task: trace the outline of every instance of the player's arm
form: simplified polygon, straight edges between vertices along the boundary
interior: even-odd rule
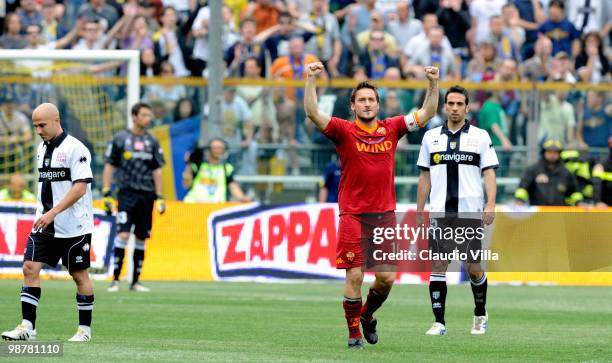
[[[156,197],[157,202],[156,203],[159,214],[164,214],[166,210],[166,206],[165,201],[163,197],[162,176],[162,167],[153,170],[153,178],[155,191],[157,198]]]
[[[420,173],[418,181],[417,194],[417,213],[423,213],[425,205],[431,189],[431,185],[430,172],[429,170],[422,169]]]
[[[306,64],[306,83],[304,97],[304,109],[309,119],[313,121],[316,126],[321,130],[325,130],[332,117],[326,114],[318,109],[318,104],[316,88],[316,77],[323,72],[324,68],[323,64],[320,62]]]
[[[429,66],[431,67],[424,67],[426,76],[429,82],[423,104],[419,110],[415,113],[417,117],[416,121],[419,127],[424,127],[431,118],[437,113],[439,94],[438,85],[439,75],[439,71],[437,67]]]
[[[103,172],[102,178],[103,192],[104,193],[111,190],[112,180],[115,168],[114,166],[107,162],[104,167]]]
[[[483,221],[485,225],[490,225],[493,221],[495,216],[494,214],[495,210],[496,196],[497,187],[496,189],[496,178],[495,169],[490,168],[483,171],[484,184],[487,200],[484,210]]]

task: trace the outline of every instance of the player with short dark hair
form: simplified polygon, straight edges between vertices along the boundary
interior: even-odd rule
[[[309,119],[329,138],[335,143],[342,170],[339,189],[339,199],[340,217],[336,255],[337,268],[346,270],[346,278],[343,305],[349,332],[348,349],[363,349],[363,340],[359,326],[361,321],[365,338],[370,344],[376,344],[378,340],[376,328],[377,322],[373,315],[386,299],[393,285],[396,273],[392,271],[375,271],[376,280],[371,286],[366,302],[362,306],[361,287],[364,276],[364,266],[368,257],[362,249],[361,240],[362,228],[369,228],[366,214],[375,213],[377,217],[390,223],[395,223],[395,210],[396,206],[394,180],[394,157],[398,140],[409,132],[425,126],[427,122],[436,112],[438,100],[438,84],[439,73],[437,67],[424,67],[429,83],[423,107],[410,115],[402,115],[383,120],[376,119],[380,108],[378,92],[375,86],[367,81],[359,84],[351,94],[351,109],[355,115],[354,123],[328,115],[318,109],[315,78],[324,71],[323,63],[317,62],[306,65],[307,80],[305,89],[304,106]]]
[[[475,229],[492,223],[494,218],[496,191],[496,181],[495,170],[499,165],[489,134],[484,130],[471,125],[466,119],[469,108],[469,99],[467,90],[460,86],[453,86],[446,92],[444,108],[448,118],[443,125],[427,131],[423,138],[417,164],[421,170],[418,183],[417,202],[417,219],[420,225],[423,220],[423,211],[428,198],[430,202],[430,225],[444,231],[449,227],[457,231],[466,228]],[[446,281],[446,272],[448,268],[448,260],[433,260],[429,288],[435,322],[426,335],[444,335],[446,331],[444,316],[447,290]],[[487,328],[488,318],[485,308],[487,292],[487,277],[477,259],[467,259],[466,264],[471,283],[475,304],[472,334],[484,334]],[[469,252],[481,250],[483,242],[477,237],[462,243],[457,239],[444,239],[438,234],[433,233],[429,238],[429,248],[432,253],[450,253],[456,249],[471,256]],[[482,178],[484,178],[487,200],[485,205]]]
[[[41,293],[40,272],[44,264],[55,267],[60,259],[77,285],[76,299],[79,316],[79,325],[76,333],[69,341],[89,341],[91,337],[91,325],[94,297],[92,284],[89,278],[91,233],[93,229],[93,216],[91,186],[92,177],[90,152],[80,141],[64,132],[61,126],[59,112],[56,106],[50,103],[43,103],[34,110],[32,117],[35,132],[44,140],[37,148],[37,165],[39,173],[38,203],[35,221],[28,239],[23,263],[24,285],[21,290],[22,322],[14,330],[1,333],[4,340],[35,340],[37,335],[36,328],[36,312]]]
[[[139,278],[145,255],[145,240],[149,238],[152,225],[152,213],[156,199],[159,213],[163,214],[165,210],[165,204],[162,194],[162,167],[165,163],[162,150],[157,140],[146,130],[153,116],[151,106],[145,103],[136,103],[131,110],[133,124],[131,128],[118,132],[109,144],[106,154],[106,162],[103,173],[103,192],[107,214],[112,212],[114,201],[110,188],[114,179],[117,189],[118,211],[117,215],[118,233],[114,240],[114,278],[107,291],[114,292],[119,291],[119,278],[129,237],[133,226],[135,239],[133,258],[133,272],[130,290],[136,291],[147,292],[148,288],[139,283]]]

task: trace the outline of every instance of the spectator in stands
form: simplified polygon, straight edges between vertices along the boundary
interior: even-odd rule
[[[125,32],[123,35],[119,45],[120,49],[133,49],[143,51],[146,49],[154,50],[154,44],[152,35],[149,29],[149,25],[146,17],[142,15],[137,15],[130,21],[126,15],[119,21],[124,23]]]
[[[155,53],[152,49],[145,49],[141,52],[140,63],[140,70],[141,76],[151,77],[156,76],[160,74],[160,67],[159,63],[156,58]]]
[[[21,20],[18,14],[14,13],[8,13],[5,19],[5,28],[4,32],[0,37],[0,48],[9,49],[22,49],[26,47],[27,43],[26,39],[21,33],[22,26],[21,25]]]
[[[228,143],[224,140],[219,138],[214,138],[209,141],[207,148],[197,148],[189,154],[185,168],[183,172],[183,186],[189,190],[183,201],[190,203],[220,203],[230,201],[230,196],[241,202],[250,202],[250,198],[244,194],[238,183],[234,179],[234,166],[225,160]]]
[[[300,19],[304,22],[308,22],[315,28],[314,36],[305,42],[305,52],[315,55],[322,61],[330,75],[335,76],[339,74],[338,67],[342,50],[342,43],[340,37],[340,32],[337,20],[326,8],[327,0],[313,0],[310,14],[306,14]]]
[[[263,45],[260,39],[256,38],[256,22],[251,18],[246,18],[242,20],[240,30],[241,36],[240,40],[233,44],[226,52],[224,57],[229,75],[237,77],[244,77],[244,63],[248,57],[257,57],[261,65],[265,65],[265,54]],[[262,76],[265,76],[266,72],[262,68]]]
[[[56,6],[55,0],[44,0],[42,10],[43,19],[41,22],[42,33],[41,35],[45,42],[52,42],[57,40],[58,36],[58,29],[59,25],[56,17],[55,4]]]
[[[306,44],[311,39],[316,31],[316,27],[309,22],[294,20],[288,12],[280,13],[278,24],[257,35],[257,38],[261,38],[265,42],[265,46],[269,53],[272,61],[276,60],[279,57],[289,55],[289,41],[292,36],[301,36]]]
[[[510,142],[517,145],[519,136],[521,136],[522,140],[525,140],[525,136],[527,123],[523,121],[521,125],[518,125],[518,118],[521,106],[522,97],[519,91],[511,89],[507,89],[503,91],[499,91],[500,101],[502,107],[507,117],[508,127],[510,134]],[[517,62],[511,59],[501,61],[499,69],[495,76],[495,82],[505,83],[510,82],[520,82],[520,78],[518,72]]]
[[[12,92],[4,89],[0,95],[0,172],[5,173],[12,173],[21,170],[26,164],[32,161],[24,159],[24,152],[28,143],[32,141],[33,137],[28,117],[18,110]]]
[[[574,106],[566,100],[567,96],[567,91],[559,90],[560,91],[542,92],[540,102],[540,119],[538,125],[538,140],[543,140],[552,138],[564,142],[564,144],[573,144],[575,141],[575,130],[576,124]],[[563,85],[561,79],[549,79],[552,81],[559,82],[559,86]]]
[[[278,22],[279,14],[286,11],[286,7],[283,1],[275,0],[256,0],[249,3],[245,9],[243,10],[241,15],[242,19],[247,18],[253,18],[256,24],[256,33],[259,33],[277,24]]]
[[[483,40],[478,45],[477,52],[472,60],[468,63],[467,76],[466,74],[467,79],[473,82],[481,82],[492,81],[495,76],[495,72],[498,67],[497,49],[494,40]]]
[[[112,28],[115,23],[119,20],[119,15],[117,11],[112,5],[106,4],[106,0],[90,0],[88,4],[83,4],[80,8],[78,12],[78,17],[84,16],[90,19],[98,20],[102,27],[102,31],[107,31]],[[34,1],[32,0],[25,0],[28,1]]]
[[[526,60],[522,65],[521,73],[523,78],[530,81],[543,81],[547,79],[552,60],[551,56],[552,50],[552,42],[548,37],[540,36],[537,41],[534,48],[535,53],[534,56]]]
[[[520,50],[522,46],[525,41],[525,29],[520,26],[521,19],[517,8],[511,3],[506,3],[502,8],[502,13],[501,17],[502,25],[502,33],[507,34],[514,43],[518,49],[518,54],[515,59],[518,63],[522,58]]]
[[[440,2],[437,0],[412,0],[412,5],[415,14],[415,18],[422,20],[424,20],[424,17],[428,14],[434,13],[438,10],[440,6]]]
[[[517,205],[554,205],[558,206],[569,205],[575,205],[583,200],[583,196],[578,190],[578,184],[575,176],[566,168],[561,160],[560,154],[563,149],[563,145],[559,140],[551,139],[547,139],[542,145],[542,156],[541,160],[527,168],[520,181],[519,186],[515,193],[515,200]]]
[[[180,121],[196,116],[197,112],[194,104],[190,97],[184,97],[179,99],[174,109],[173,114],[173,121],[176,122]]]
[[[392,34],[396,41],[399,49],[403,50],[407,42],[416,35],[422,32],[423,26],[421,21],[415,18],[411,18],[410,13],[410,5],[408,1],[404,0],[398,1],[396,6],[397,18],[389,22],[388,25],[389,32]]]
[[[581,43],[581,50],[576,59],[575,64],[575,68],[579,77],[582,82],[599,83],[610,80],[610,73],[612,70],[610,66],[607,54],[606,54],[601,36],[596,32],[592,32],[585,35]]]
[[[473,34],[472,41],[473,44],[478,44],[483,41],[490,39],[491,35],[490,22],[490,18],[494,16],[498,16],[501,14],[503,5],[506,3],[506,0],[474,0],[470,2],[469,12],[472,18],[472,29]]]
[[[405,77],[414,76],[413,70],[410,66],[410,60],[414,53],[422,52],[424,48],[428,48],[430,45],[429,34],[432,28],[440,28],[438,21],[437,14],[425,14],[422,21],[423,23],[423,32],[420,33],[412,37],[406,44],[402,52],[400,61],[402,66],[402,72]],[[442,51],[444,54],[453,52],[452,47],[447,37],[443,33],[443,38],[441,43]]]
[[[525,40],[522,45],[521,50],[521,59],[526,60],[534,56],[534,47],[538,37],[538,25],[545,21],[546,17],[539,0],[511,0],[508,2],[512,4],[517,8],[520,17],[519,24],[525,31]]]
[[[382,32],[385,51],[392,57],[396,57],[397,44],[393,35],[385,31],[385,20],[381,13],[375,11],[371,13],[371,25],[369,29],[359,32],[351,32],[351,38],[355,33],[357,37],[358,46],[360,50],[364,49],[371,41],[371,34],[374,32]],[[354,45],[354,40],[353,38],[351,48],[356,49],[358,48]]]
[[[36,195],[26,189],[26,183],[24,178],[20,173],[15,173],[10,176],[9,183],[8,187],[0,190],[0,201],[4,202],[9,201],[36,202]]]
[[[549,2],[548,17],[539,27],[538,31],[551,39],[552,43],[552,54],[553,56],[559,52],[563,51],[574,56],[578,54],[580,47],[580,34],[573,24],[569,21],[565,15],[565,3],[561,0],[552,0]]]
[[[273,101],[270,87],[255,85],[241,85],[237,87],[237,94],[245,100],[248,105],[252,115],[254,129],[256,134],[263,129],[268,129],[272,129],[271,134],[278,134],[278,127],[276,119],[276,109]],[[245,75],[244,79],[253,81],[262,80],[261,75],[261,67],[257,58],[251,57],[246,60],[245,65]],[[257,134],[254,138],[257,139]],[[263,131],[268,132],[268,130]]]
[[[460,73],[450,46],[444,46],[444,34],[443,29],[439,26],[435,26],[429,29],[428,36],[428,40],[425,46],[414,49],[411,56],[408,60],[410,67],[404,67],[405,74],[409,74],[424,80],[425,75],[423,66],[431,65],[439,68],[440,80],[455,80],[459,78]]]
[[[605,104],[605,93],[588,90],[586,97],[586,103],[583,112],[579,114],[576,137],[580,148],[585,149],[592,147],[606,147],[608,144],[608,140],[612,135],[612,104]]]
[[[387,91],[392,90],[396,91],[402,110],[408,110],[412,108],[413,104],[414,90],[410,89],[401,88],[381,87],[379,90],[379,94],[382,104],[386,96]],[[396,67],[390,67],[386,69],[383,79],[384,81],[395,82],[400,82],[402,81],[400,68]]]
[[[245,100],[236,94],[236,87],[230,86],[225,88],[221,102],[222,121],[221,124],[221,136],[231,145],[238,145],[243,149],[248,148],[253,141],[254,132],[253,121],[253,116],[249,107]],[[233,163],[237,162],[238,150],[233,150],[229,157],[229,161]]]
[[[380,115],[381,119],[385,119],[391,117],[404,114],[407,112],[403,107],[399,95],[398,89],[387,89],[385,96],[381,101]]]
[[[158,101],[164,103],[164,115],[166,115],[173,111],[179,99],[186,97],[187,91],[184,85],[171,83],[171,79],[175,77],[175,72],[171,63],[165,61],[161,63],[161,77],[165,82],[160,84],[146,85],[143,97],[143,102],[152,104]]]
[[[359,59],[359,64],[364,66],[370,79],[382,79],[387,69],[393,67],[399,67],[399,60],[386,50],[385,35],[384,31],[374,30],[369,33],[369,40],[367,46],[360,52]]]
[[[21,21],[22,31],[28,28],[28,26],[33,25],[41,26],[43,21],[43,17],[42,13],[38,8],[38,6],[35,0],[20,0],[20,7],[17,11]]]
[[[575,25],[578,31],[582,34],[589,32],[597,32],[601,31],[603,35],[607,34],[612,26],[612,4],[607,0],[574,0],[565,2],[566,12],[569,21]]]
[[[169,61],[172,65],[175,71],[175,76],[180,77],[188,76],[190,73],[186,66],[186,62],[189,58],[183,32],[178,23],[177,13],[175,9],[171,7],[165,7],[162,14],[161,21],[161,27],[153,36],[154,43],[155,47],[156,57],[159,61]]]
[[[493,43],[497,45],[497,58],[501,60],[506,59],[513,59],[519,62],[520,58],[520,45],[515,42],[513,35],[505,30],[501,16],[494,15],[490,19],[490,23],[491,39]]]
[[[493,146],[501,146],[503,151],[499,153],[500,168],[499,173],[500,177],[508,175],[511,156],[512,144],[510,140],[510,132],[508,118],[501,104],[500,91],[492,91],[490,96],[483,104],[478,114],[478,126],[489,133]]]
[[[106,49],[109,42],[110,41],[103,32],[100,24],[97,19],[90,18],[86,21],[83,28],[81,33],[81,37],[78,41],[74,46],[73,49],[89,50]]]
[[[374,10],[376,1],[374,0],[357,0],[355,4],[352,4],[338,11],[335,15],[340,19],[344,19],[344,24],[341,28],[341,37],[345,51],[351,50],[351,46],[352,42],[350,34],[351,31],[358,34],[371,28],[371,15]],[[366,38],[366,44],[367,42],[367,36]]]
[[[463,0],[444,0],[440,2],[440,8],[437,12],[437,16],[439,24],[444,30],[456,55],[459,55],[465,58],[469,56],[468,51],[468,45],[466,35],[471,27],[471,20],[467,5]]]
[[[337,158],[329,162],[324,171],[323,176],[323,180],[320,185],[318,201],[321,203],[338,203],[338,191],[340,179],[341,171],[339,160]]]

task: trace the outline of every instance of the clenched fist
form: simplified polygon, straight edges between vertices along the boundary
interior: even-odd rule
[[[439,71],[438,67],[430,66],[426,67],[424,67],[425,74],[426,76],[430,81],[439,80]]]
[[[324,71],[324,65],[320,62],[313,62],[315,63],[310,63],[306,65],[306,69],[308,77],[316,77]]]

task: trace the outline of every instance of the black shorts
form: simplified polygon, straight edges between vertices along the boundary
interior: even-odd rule
[[[64,238],[54,237],[47,234],[39,233],[31,233],[28,239],[27,244],[26,251],[24,255],[24,261],[29,261],[42,262],[52,267],[56,267],[61,257],[63,267],[64,265],[70,272],[84,270],[90,267],[91,234],[74,237]]]
[[[119,232],[131,232],[132,226],[134,226],[134,234],[139,240],[144,240],[149,237],[152,226],[152,215],[156,196],[154,193],[130,190],[119,190],[118,195],[118,206],[117,223]]]
[[[482,242],[483,222],[479,219],[463,218],[455,217],[433,218],[430,220],[430,224],[428,240],[430,255],[434,253],[439,254],[447,254],[456,250],[460,253],[465,253],[467,257],[464,262],[481,262],[480,254],[471,254],[482,249]]]

